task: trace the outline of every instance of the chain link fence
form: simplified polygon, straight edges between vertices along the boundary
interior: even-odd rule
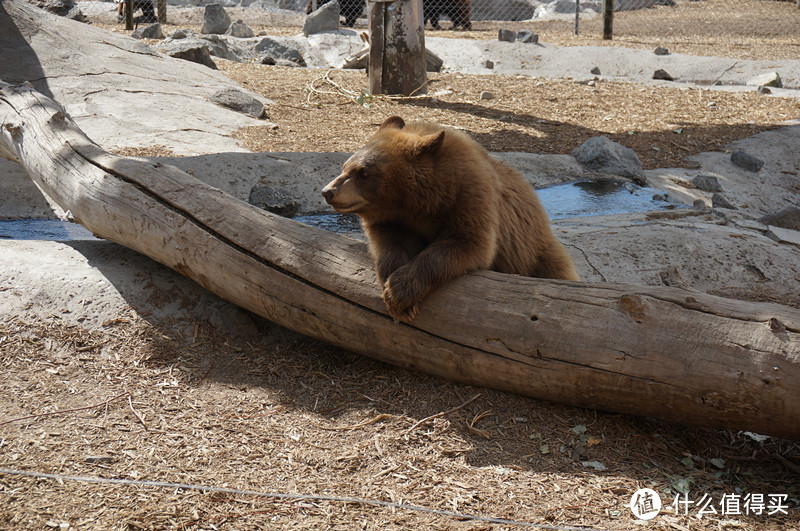
[[[724,41],[733,46],[744,46],[770,44],[792,47],[795,58],[800,58],[800,0],[614,0],[613,37],[615,41],[634,45],[655,42],[713,43]],[[468,36],[474,38],[490,38],[496,36],[498,29],[526,29],[542,35],[543,41],[564,44],[581,44],[580,39],[600,39],[603,34],[602,0],[423,0],[427,34],[435,36]],[[167,22],[177,24],[202,24],[202,7],[208,3],[221,3],[234,19],[241,18],[251,25],[285,34],[298,33],[306,14],[318,1],[321,5],[326,0],[168,0]],[[114,1],[79,1],[75,4],[90,22],[102,24],[118,24],[118,4]],[[342,23],[358,29],[366,29],[366,2],[362,0],[337,0],[341,3]],[[135,0],[138,18],[143,22],[149,13],[141,7],[152,0]],[[56,2],[71,3],[75,0],[35,0],[50,4]]]

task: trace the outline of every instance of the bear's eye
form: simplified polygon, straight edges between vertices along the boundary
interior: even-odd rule
[[[366,179],[368,176],[367,172],[365,168],[359,168],[357,172],[356,173],[356,177],[360,179]]]

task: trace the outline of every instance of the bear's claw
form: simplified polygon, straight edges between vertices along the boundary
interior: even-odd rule
[[[391,287],[387,285],[384,289],[382,297],[386,305],[391,317],[397,321],[409,323],[415,318],[418,312],[418,304],[413,304],[406,307],[401,306],[393,295]]]

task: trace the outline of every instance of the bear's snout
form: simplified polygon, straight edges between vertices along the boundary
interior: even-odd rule
[[[334,195],[334,191],[328,187],[324,187],[322,191],[322,195],[326,201],[326,202],[330,204],[332,200]]]

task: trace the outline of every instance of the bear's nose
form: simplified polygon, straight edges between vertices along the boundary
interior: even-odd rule
[[[330,189],[323,189],[322,192],[323,197],[325,198],[326,202],[330,203],[333,198],[334,194],[334,192]]]

